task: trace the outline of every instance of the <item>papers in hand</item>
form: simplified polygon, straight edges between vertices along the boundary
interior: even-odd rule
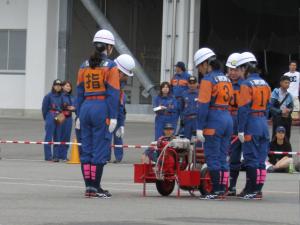
[[[155,112],[166,109],[166,107],[164,106],[159,106],[154,108],[153,109],[154,113]]]

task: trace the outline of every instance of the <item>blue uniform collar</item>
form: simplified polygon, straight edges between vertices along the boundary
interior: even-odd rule
[[[182,77],[183,76],[185,72],[181,72],[183,73],[175,73],[175,77],[176,76]]]
[[[204,75],[204,76],[215,75],[220,74],[224,75],[222,71],[220,70],[212,70],[212,71]]]
[[[61,92],[57,93],[58,92],[51,92],[53,96],[60,96],[61,94]]]
[[[237,82],[234,83],[231,81],[233,85],[241,85],[244,80],[243,78],[239,78]]]

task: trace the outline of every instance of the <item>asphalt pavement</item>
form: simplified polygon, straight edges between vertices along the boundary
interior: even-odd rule
[[[80,166],[76,164],[72,165],[61,162],[55,163],[43,161],[43,148],[39,145],[2,144],[1,148],[0,173],[0,225],[52,225],[56,224],[73,225],[152,225],[156,224],[160,225],[229,224],[235,225],[258,224],[265,225],[300,224],[299,174],[284,174],[280,173],[268,174],[267,180],[264,190],[264,197],[262,201],[246,201],[234,198],[230,198],[225,201],[203,201],[196,197],[191,197],[187,192],[182,192],[182,197],[178,198],[175,192],[169,197],[160,197],[153,184],[147,185],[147,197],[142,197],[142,184],[133,184],[133,163],[140,161],[142,150],[138,149],[126,150],[123,164],[109,164],[104,168],[103,186],[113,194],[112,199],[87,199],[83,197],[84,185],[81,177]],[[0,118],[0,139],[13,140],[42,140],[44,133],[42,120],[6,119]],[[126,125],[125,136],[125,144],[148,144],[153,139],[153,123],[132,122]],[[293,127],[292,136],[292,143],[294,150],[299,149],[299,142],[300,127]],[[241,173],[238,185],[239,191],[245,183],[245,174]]]

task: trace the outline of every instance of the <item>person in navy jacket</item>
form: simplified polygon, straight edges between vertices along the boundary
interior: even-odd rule
[[[155,121],[155,140],[156,140],[163,135],[163,127],[164,127],[166,123],[171,123],[174,128],[175,131],[176,129],[179,112],[179,108],[178,103],[175,97],[170,93],[170,89],[171,87],[169,83],[170,82],[162,82],[160,86],[160,91],[158,96],[154,99],[153,106],[153,110],[156,114]]]
[[[62,86],[61,88],[62,82],[62,81],[58,79],[54,80],[51,92],[46,95],[43,100],[42,105],[42,112],[43,118],[45,122],[45,129],[46,133],[45,136],[44,141],[48,142],[53,141],[60,141],[62,126],[56,123],[55,119],[58,114],[62,112],[62,101],[61,94]],[[61,146],[59,145],[54,145],[53,148],[53,155],[52,152],[51,145],[44,145],[44,159],[47,161],[51,161],[58,162],[59,160],[59,153]]]

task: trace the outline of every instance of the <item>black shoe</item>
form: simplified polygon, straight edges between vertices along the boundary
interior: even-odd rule
[[[97,191],[97,189],[93,187],[87,187],[85,194],[86,197],[89,198],[98,198]]]
[[[86,190],[84,194],[84,197],[88,198],[92,197],[92,194],[95,193],[96,193],[96,189],[94,189],[94,192],[92,187],[86,187]]]
[[[121,163],[121,160],[114,160],[113,163],[116,164]]]
[[[99,187],[96,193],[97,197],[100,198],[111,198],[112,197],[111,193],[107,190],[103,190],[100,186],[100,189]]]
[[[236,189],[234,186],[233,188],[229,188],[227,194],[225,195],[230,196],[236,196],[237,194],[236,193]]]
[[[55,162],[59,162],[59,159],[57,158],[53,158],[53,160],[51,161]]]
[[[244,188],[240,193],[236,195],[238,198],[243,198],[246,194],[246,193]]]

